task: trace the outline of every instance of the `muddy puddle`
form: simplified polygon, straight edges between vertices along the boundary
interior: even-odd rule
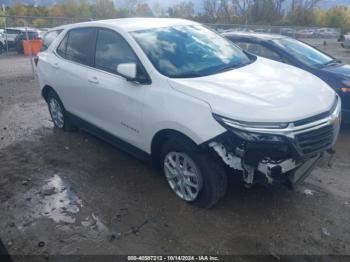
[[[53,221],[57,223],[61,222],[68,223],[76,223],[76,214],[80,211],[83,206],[82,200],[72,191],[70,186],[63,181],[61,177],[57,173],[51,178],[49,179],[48,183],[43,186],[41,191],[38,193],[41,199],[38,206],[33,208],[36,212],[32,215],[37,218],[43,216],[53,220]]]

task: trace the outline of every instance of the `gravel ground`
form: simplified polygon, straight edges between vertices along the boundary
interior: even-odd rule
[[[246,190],[234,178],[230,183],[228,195],[218,206],[211,210],[204,210],[192,207],[178,200],[168,187],[165,181],[158,171],[101,141],[83,132],[65,133],[54,129],[45,104],[40,97],[36,81],[32,80],[30,66],[28,59],[14,55],[0,58],[0,238],[11,255],[40,254],[194,254],[267,254],[274,258],[278,255],[325,255],[329,254],[350,255],[350,190],[350,127],[342,128],[332,169],[323,162],[304,183],[294,191],[256,187]],[[349,51],[339,50],[345,56],[337,58],[349,59]]]

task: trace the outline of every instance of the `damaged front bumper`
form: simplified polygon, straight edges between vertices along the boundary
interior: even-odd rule
[[[259,184],[272,185],[280,185],[284,184],[294,186],[302,182],[311,172],[315,166],[322,157],[324,153],[319,153],[310,158],[298,161],[292,158],[277,161],[269,158],[262,159],[254,166],[245,163],[244,158],[239,157],[231,152],[227,152],[225,146],[216,142],[213,142],[208,145],[214,149],[216,153],[220,156],[224,163],[232,169],[241,173],[243,179],[247,186],[259,183]]]
[[[320,159],[324,156],[326,152],[333,154],[333,149],[339,133],[340,127],[340,117],[341,105],[338,99],[332,109],[327,113],[321,115],[291,123],[280,129],[272,128],[257,129],[257,128],[229,126],[227,132],[208,142],[207,146],[213,150],[231,170],[235,170],[241,174],[244,181],[247,186],[251,186],[258,183],[260,184],[275,185],[287,184],[293,186],[303,181],[311,172]],[[256,138],[261,138],[265,141],[256,141]],[[232,125],[236,125],[235,121]]]

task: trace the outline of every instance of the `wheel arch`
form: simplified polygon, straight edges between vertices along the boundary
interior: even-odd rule
[[[194,140],[189,137],[181,132],[174,129],[164,129],[159,131],[154,135],[154,136],[151,143],[151,156],[153,163],[157,166],[161,165],[160,164],[160,153],[162,146],[167,140],[172,139],[182,139],[189,143],[193,144],[194,146],[198,146],[194,141]]]
[[[44,99],[47,100],[47,95],[51,92],[53,92],[58,96],[57,92],[52,87],[48,85],[45,85],[42,89],[41,94]]]

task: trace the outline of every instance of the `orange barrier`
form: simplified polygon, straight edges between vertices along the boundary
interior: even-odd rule
[[[30,46],[31,48],[32,55],[35,55],[40,52],[42,46],[42,42],[39,38],[38,40],[24,40],[22,41],[23,45],[23,49],[25,57],[30,55]]]

